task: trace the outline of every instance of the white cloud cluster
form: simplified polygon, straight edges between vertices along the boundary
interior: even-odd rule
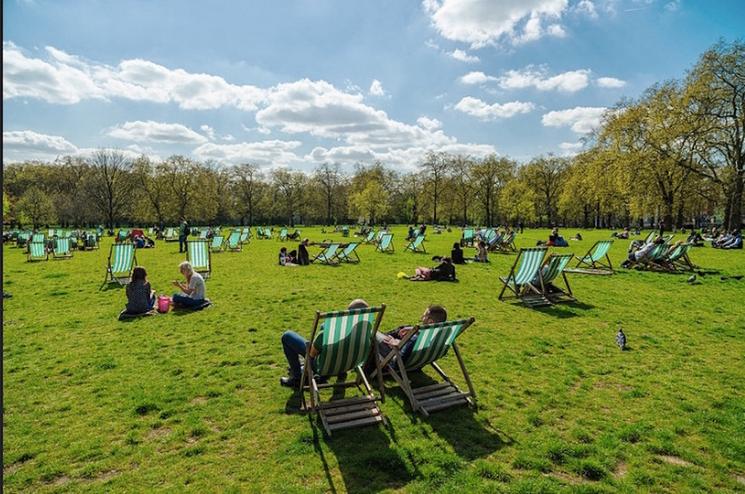
[[[463,50],[459,49],[456,49],[447,53],[453,59],[467,63],[478,63],[480,60],[478,56],[472,55]]]
[[[542,116],[542,125],[549,127],[570,127],[575,133],[584,134],[591,132],[601,124],[602,118],[607,109],[604,107],[579,107],[556,111],[550,111]]]
[[[626,82],[620,79],[615,78],[611,77],[601,77],[596,80],[596,84],[600,87],[605,88],[620,88],[625,86]]]
[[[438,119],[426,117],[427,116],[422,116],[417,119],[417,124],[421,127],[430,131],[435,130],[442,127],[442,123]]]
[[[547,70],[543,67],[536,67],[530,66],[520,70],[509,70],[502,76],[498,79],[500,87],[504,89],[520,89],[533,87],[541,91],[546,91],[555,90],[569,93],[578,91],[587,87],[589,83],[590,70],[584,69],[569,71],[552,76],[547,76]]]
[[[462,112],[485,121],[508,118],[532,111],[535,107],[533,103],[516,101],[500,104],[499,103],[489,104],[477,98],[466,96],[455,105],[455,109]]]
[[[472,85],[483,84],[492,81],[498,80],[498,78],[492,76],[488,76],[484,73],[480,71],[473,71],[466,74],[460,78],[460,82],[467,85]]]
[[[245,142],[233,144],[218,144],[210,142],[201,145],[192,151],[192,155],[201,160],[212,160],[227,163],[233,163],[250,162],[264,167],[287,166],[299,162],[299,157],[294,151],[303,144],[298,141],[268,140],[255,142]]]
[[[387,95],[380,81],[375,78],[372,82],[368,91],[369,95],[381,97]]]
[[[62,156],[73,156],[88,157],[100,150],[96,148],[80,148],[61,136],[43,134],[28,130],[3,132],[3,160],[9,162],[29,160],[51,161]],[[146,153],[139,149],[116,149],[129,158],[134,159]],[[155,159],[159,159],[158,155],[150,155]]]
[[[489,44],[496,44],[502,41],[518,44],[536,40],[544,36],[564,37],[565,32],[559,21],[569,5],[567,0],[423,0],[423,7],[430,16],[433,24],[443,38],[468,43],[475,49]]]
[[[128,121],[124,123],[113,127],[108,130],[107,135],[119,139],[137,142],[144,142],[174,144],[200,144],[209,140],[202,135],[183,125],[176,123],[166,123],[147,120],[149,121]],[[202,126],[202,131],[203,129],[208,126]]]

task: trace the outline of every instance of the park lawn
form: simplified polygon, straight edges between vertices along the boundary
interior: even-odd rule
[[[413,283],[395,278],[400,270],[411,274],[417,265],[432,266],[431,254],[447,254],[460,232],[427,235],[427,255],[404,252],[405,228],[396,227],[394,255],[375,253],[373,245],[360,247],[360,265],[283,268],[276,265],[278,240],[253,240],[239,253],[215,253],[207,293],[215,305],[201,312],[160,315],[131,322],[116,321],[125,299],[123,288],[100,289],[111,240],[106,238],[100,251],[76,252],[72,260],[28,263],[19,248],[4,246],[4,289],[13,295],[3,301],[4,481],[6,492],[194,491],[207,492],[745,492],[745,281],[721,281],[720,275],[745,274],[745,253],[696,247],[690,255],[694,263],[719,273],[699,276],[700,284],[687,285],[688,275],[620,270],[613,276],[569,275],[578,303],[537,310],[498,300],[499,276],[507,274],[516,254],[493,254],[489,265],[472,264],[458,268],[459,283]],[[299,399],[277,383],[287,368],[278,338],[289,327],[309,336],[315,310],[341,309],[356,296],[386,307],[382,329],[415,322],[429,303],[444,303],[451,317],[476,317],[476,321],[459,343],[477,393],[478,411],[458,407],[423,418],[414,415],[393,381],[386,382],[385,426],[338,432],[326,439],[315,418],[293,412]],[[136,252],[157,292],[171,294],[180,256],[177,243],[158,242],[156,248]],[[556,250],[581,254],[609,231],[583,231],[584,240]],[[517,246],[532,246],[549,231],[532,229],[517,237]],[[614,341],[619,323],[627,333],[630,350],[621,353]],[[610,252],[615,266],[624,259],[628,241],[617,241]],[[448,354],[443,365],[456,381],[462,382],[454,356]],[[342,238],[306,227],[301,234],[314,240]]]

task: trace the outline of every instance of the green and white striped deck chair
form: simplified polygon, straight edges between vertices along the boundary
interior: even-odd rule
[[[267,239],[271,239],[273,235],[273,233],[272,228],[268,227],[265,227],[264,230],[264,237]]]
[[[475,392],[458,347],[456,340],[476,319],[470,318],[413,327],[385,357],[378,356],[381,368],[390,373],[401,387],[408,398],[414,411],[427,416],[432,412],[458,405],[475,406]],[[463,393],[436,362],[445,356],[452,347],[469,391]],[[407,372],[424,368],[431,365],[445,382],[413,388]],[[403,360],[401,352],[405,345],[416,337],[407,358]]]
[[[461,246],[472,245],[473,245],[475,232],[474,233],[474,229],[470,228],[468,229],[464,229],[463,232],[461,240]]]
[[[178,239],[177,233],[176,233],[174,228],[172,227],[168,227],[165,232],[164,235],[164,240],[167,242],[177,241]]]
[[[48,229],[47,236],[48,238],[52,238],[56,235],[55,233],[55,229],[51,228],[53,229]]]
[[[384,233],[381,237],[376,248],[376,251],[387,253],[393,253],[395,250],[394,245],[392,241],[394,235],[390,233]]]
[[[491,243],[489,242],[498,235],[498,232],[492,228],[491,228],[486,229],[486,230],[482,236],[482,240],[484,240],[487,244]]]
[[[319,262],[323,264],[338,264],[337,252],[341,246],[337,243],[332,243],[311,260],[311,262]]]
[[[322,313],[317,311],[310,340],[319,354],[314,358],[310,358],[310,344],[305,357],[306,364],[300,383],[303,409],[317,411],[327,434],[331,435],[333,431],[353,427],[376,424],[384,420],[376,401],[384,399],[384,390],[377,352],[373,351],[375,347],[376,335],[385,310],[385,305],[377,307]],[[320,389],[355,387],[364,394],[360,397],[321,401]],[[355,381],[319,384],[314,375],[314,369],[318,375],[324,377],[335,376],[352,371],[356,371],[357,377]],[[363,368],[372,354],[375,364],[377,384],[380,396],[376,397]],[[306,392],[310,395],[310,407],[306,402]]]
[[[85,236],[85,249],[90,250],[99,249],[99,244],[97,234],[88,232]]]
[[[29,242],[31,238],[31,234],[27,232],[20,232],[17,237],[16,240],[16,246],[19,248],[27,247],[26,246]]]
[[[48,254],[47,247],[45,242],[33,242],[28,243],[28,253],[27,262],[35,261],[48,260]]]
[[[117,240],[118,242],[122,242],[126,240],[129,235],[129,230],[127,229],[121,229],[118,231]]]
[[[53,253],[53,259],[67,259],[72,258],[73,255],[71,249],[71,242],[70,238],[60,238],[58,237],[55,242]]]
[[[356,250],[359,245],[356,241],[348,244],[345,248],[337,252],[337,257],[340,262],[359,263],[360,259],[356,251]]]
[[[588,251],[586,255],[582,257],[575,257],[578,261],[577,265],[573,268],[567,270],[567,272],[586,274],[590,274],[609,275],[614,273],[611,261],[608,254],[609,250],[613,243],[613,240],[602,240],[596,242]]]
[[[376,235],[375,242],[378,243],[379,243],[384,235],[388,233],[384,230],[380,230]]]
[[[207,238],[208,233],[208,229],[204,228],[199,230],[199,239],[206,240]]]
[[[684,270],[693,271],[696,267],[691,261],[688,255],[692,245],[688,243],[678,245],[665,259],[672,270]]]
[[[281,241],[286,241],[288,237],[288,229],[286,228],[282,228],[278,236],[278,240]]]
[[[514,241],[516,237],[516,232],[513,231],[508,233],[503,237],[499,240],[498,247],[502,250],[507,251],[511,251],[513,252],[517,250]]]
[[[46,245],[46,240],[43,233],[33,233],[31,237],[31,242],[34,243],[42,243]]]
[[[644,243],[652,243],[654,240],[656,236],[657,232],[656,230],[652,230],[647,236],[644,241]]]
[[[219,252],[223,250],[225,246],[224,241],[224,237],[220,235],[217,235],[212,238],[212,241],[210,245],[210,250],[213,252]]]
[[[376,239],[376,232],[373,230],[372,230],[368,232],[367,236],[364,241],[364,243],[368,244],[370,243],[374,243]]]
[[[240,238],[241,234],[238,230],[233,230],[230,234],[227,240],[226,249],[232,252],[240,252],[242,249],[242,245],[240,242]]]
[[[498,298],[503,301],[505,291],[508,289],[513,292],[515,296],[528,305],[545,304],[545,300],[540,287],[536,287],[532,284],[534,279],[539,278],[539,272],[542,266],[547,249],[545,247],[534,247],[532,248],[524,248],[520,250],[508,276],[500,278],[504,286],[501,291]],[[532,294],[538,297],[527,297]]]
[[[249,233],[246,231],[244,230],[240,232],[239,242],[242,244],[248,243],[249,241]]]
[[[263,239],[264,235],[263,227],[259,226],[257,226],[256,229],[256,235],[258,240]]]
[[[425,235],[418,235],[415,239],[408,244],[405,250],[409,250],[413,252],[420,253],[426,253],[426,249],[424,246]]]
[[[209,241],[200,239],[196,240],[187,241],[187,255],[186,259],[190,262],[194,270],[203,276],[204,279],[208,279],[211,275],[211,255]]]
[[[566,275],[564,271],[566,267],[573,258],[573,254],[550,254],[547,259],[546,264],[541,271],[542,283],[544,297],[552,303],[569,302],[577,301],[574,297]],[[559,278],[563,279],[565,290],[560,289],[555,282]]]
[[[129,283],[132,270],[136,262],[135,245],[129,242],[122,242],[124,243],[113,244],[110,249],[110,254],[107,263],[106,277],[104,281],[104,285],[108,283],[118,283],[123,286]]]

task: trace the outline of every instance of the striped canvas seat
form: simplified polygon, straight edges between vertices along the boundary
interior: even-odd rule
[[[516,232],[508,232],[504,237],[500,239],[498,246],[501,250],[510,251],[516,251],[516,247],[514,243],[516,236]]]
[[[576,301],[573,294],[564,270],[572,259],[574,254],[551,254],[548,258],[543,269],[541,270],[542,286],[544,297],[552,303]],[[566,287],[564,290],[560,289],[556,282],[561,279]]]
[[[118,283],[121,285],[125,285],[129,283],[132,270],[136,262],[135,249],[134,244],[126,242],[111,245],[106,275],[105,283]]]
[[[33,241],[28,244],[28,261],[33,261],[48,260],[48,253],[45,242],[35,242]]]
[[[278,238],[281,241],[286,241],[288,236],[288,232],[287,228],[282,228],[280,231]]]
[[[31,237],[31,242],[34,243],[41,243],[46,244],[46,241],[43,233],[33,233]]]
[[[359,243],[354,242],[348,244],[344,249],[338,252],[337,256],[340,262],[357,263],[361,261],[356,251]]]
[[[474,240],[474,236],[475,234],[474,229],[470,228],[468,229],[464,229],[463,232],[461,241],[461,245],[472,245]]]
[[[387,253],[393,253],[395,250],[394,245],[392,241],[394,235],[390,233],[384,233],[381,237],[376,248],[376,251]]]
[[[227,240],[226,248],[233,252],[238,252],[242,250],[242,246],[240,242],[240,235],[241,235],[239,231],[236,230],[231,232],[231,233]]]
[[[314,359],[306,352],[306,362],[313,362],[313,365],[306,365],[301,378],[301,387],[303,406],[307,410],[306,393],[310,396],[310,409],[317,412],[327,434],[331,435],[333,431],[346,428],[375,424],[384,420],[377,403],[377,399],[384,400],[384,394],[377,352],[373,352],[376,334],[385,309],[383,305],[378,307],[323,313],[317,312],[310,341],[319,353]],[[325,401],[321,400],[320,389],[355,387],[363,391],[363,396]],[[372,354],[374,358],[380,398],[376,397],[363,368]],[[319,383],[314,375],[313,366],[319,376],[334,376],[353,371],[357,374],[357,379],[349,382]]]
[[[384,358],[379,356],[381,367],[393,377],[401,387],[411,404],[413,410],[427,416],[432,412],[453,406],[467,404],[475,407],[475,392],[456,342],[457,338],[475,321],[471,319],[456,320],[413,327],[401,340],[399,344],[391,347],[391,351]],[[469,391],[464,393],[447,375],[438,363],[448,352],[452,348]],[[414,388],[408,376],[409,371],[426,368],[428,366],[433,367],[439,376],[443,377],[443,382]],[[402,352],[410,344],[412,349],[404,361]]]
[[[597,242],[590,248],[585,256],[581,257],[575,257],[578,261],[577,265],[573,268],[567,270],[567,272],[571,272],[585,274],[613,274],[614,272],[610,258],[608,254],[614,240],[602,240]]]
[[[693,271],[696,267],[691,261],[688,254],[693,244],[686,243],[680,245],[668,256],[667,261],[673,270],[680,270],[678,269]]]
[[[212,238],[212,241],[210,245],[210,250],[214,252],[220,252],[224,247],[224,237],[219,235],[217,235]]]
[[[524,248],[520,250],[508,276],[499,278],[504,285],[498,299],[503,300],[505,291],[508,289],[524,302],[529,303],[525,296],[532,292],[538,294],[541,300],[543,299],[539,289],[532,285],[533,280],[537,278],[546,253],[546,247],[535,247],[533,248]]]
[[[375,241],[376,235],[375,231],[371,230],[372,231],[368,232],[367,236],[364,241],[366,243],[372,243]]]
[[[409,243],[405,250],[409,250],[413,252],[417,252],[426,253],[426,250],[424,246],[425,235],[418,235],[413,241]]]
[[[211,276],[211,255],[208,240],[200,240],[187,241],[187,259],[191,264],[194,270],[202,275],[205,280]]]
[[[329,245],[310,262],[319,262],[325,264],[336,264],[339,262],[337,256],[337,252],[340,248],[340,244],[334,243]]]
[[[244,230],[240,232],[239,242],[242,244],[249,242],[249,232],[248,232],[245,230]]]
[[[58,238],[55,242],[53,253],[53,257],[56,259],[68,259],[72,257],[71,246],[71,242],[70,238]]]

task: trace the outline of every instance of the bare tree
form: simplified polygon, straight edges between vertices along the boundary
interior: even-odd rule
[[[431,188],[432,194],[432,220],[433,224],[437,224],[437,220],[438,202],[440,198],[442,183],[449,169],[449,161],[447,153],[440,153],[428,152],[424,160],[420,167],[427,180],[428,184]]]
[[[232,170],[235,182],[235,187],[237,192],[238,206],[241,212],[241,220],[248,220],[248,225],[253,225],[255,217],[255,209],[259,198],[259,194],[263,184],[263,177],[256,165],[245,163],[236,166]]]
[[[340,183],[340,175],[339,164],[331,165],[324,163],[315,169],[314,177],[320,186],[325,198],[326,214],[326,225],[332,225],[333,219],[334,204]]]
[[[100,150],[93,155],[89,162],[90,173],[87,175],[86,192],[92,204],[104,216],[108,229],[113,229],[115,222],[122,218],[133,201],[131,169],[132,165],[131,161],[121,152],[109,150]]]

